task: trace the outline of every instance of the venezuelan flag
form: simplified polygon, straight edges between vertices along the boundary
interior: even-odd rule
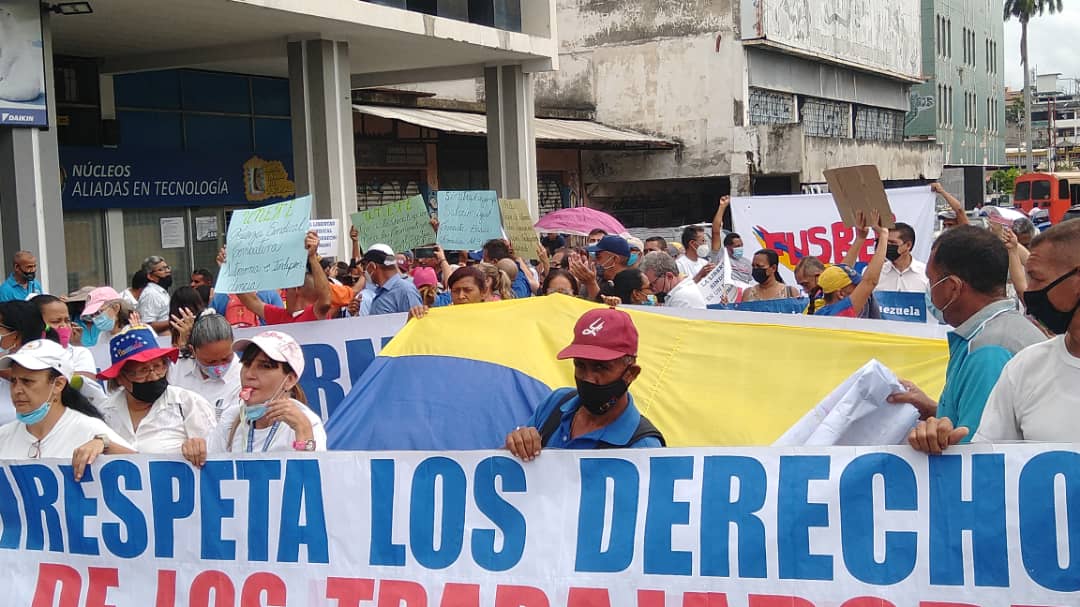
[[[554,388],[574,385],[572,361],[556,361],[556,353],[571,341],[574,322],[594,304],[562,295],[433,309],[426,318],[411,321],[381,352],[328,422],[329,448],[356,450],[447,450],[500,448],[508,431],[528,422],[535,408]],[[629,388],[639,409],[663,431],[669,446],[712,446],[769,445],[870,358],[876,358],[900,376],[913,380],[930,395],[941,392],[949,352],[945,341],[869,332],[696,320],[628,309],[638,329],[640,376]]]

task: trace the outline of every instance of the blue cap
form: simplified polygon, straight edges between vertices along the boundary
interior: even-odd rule
[[[620,236],[613,235],[609,235],[600,240],[595,246],[597,252],[601,252],[606,251],[625,258],[629,258],[631,254],[629,243]]]
[[[479,262],[483,260],[483,250],[478,250],[476,251],[470,251],[468,254],[469,259],[476,262]]]
[[[844,271],[848,276],[851,281],[852,285],[856,285],[860,284],[861,280],[861,275],[855,270],[848,266],[844,264],[835,264],[838,268]]]

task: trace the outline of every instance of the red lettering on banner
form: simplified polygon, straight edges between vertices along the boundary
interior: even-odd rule
[[[773,595],[759,595],[751,594],[749,597],[749,607],[816,607],[813,603],[805,599],[797,597]]]
[[[426,607],[427,601],[426,591],[420,584],[413,582],[393,580],[379,581],[378,599],[377,603],[378,607]]]
[[[278,576],[268,572],[258,572],[248,577],[244,583],[241,594],[240,607],[285,607],[286,603],[287,590],[284,581]],[[264,603],[262,598],[265,592],[266,598]]]
[[[326,598],[338,600],[337,607],[360,607],[359,602],[373,600],[375,580],[371,579],[328,577]]]
[[[476,584],[449,583],[445,585],[440,605],[440,607],[480,607],[480,586]]]
[[[637,595],[637,607],[665,607],[665,592],[661,590],[638,590]]]
[[[811,255],[811,245],[815,245],[821,249],[821,253],[815,256],[821,259],[830,259],[832,254],[832,246],[828,238],[828,233],[826,228],[822,226],[810,228],[807,232],[809,242],[803,255]]]
[[[610,607],[610,598],[606,589],[588,588],[580,588],[570,587],[567,602],[567,607]]]
[[[683,600],[682,607],[728,607],[727,599],[725,593],[706,593],[688,592],[683,594]]]
[[[31,607],[52,607],[57,590],[59,590],[59,602],[56,607],[78,607],[81,590],[81,576],[77,570],[66,565],[41,563],[39,567],[38,579]]]
[[[894,604],[887,600],[874,597],[864,596],[850,599],[842,604],[841,607],[895,607]]]
[[[174,607],[176,594],[176,572],[173,570],[158,570],[158,577],[156,607]]]
[[[86,607],[114,607],[113,605],[105,603],[109,588],[119,588],[118,570],[114,568],[100,568],[90,567],[88,570],[88,587],[86,601]]]
[[[833,237],[833,252],[834,256],[831,261],[839,264],[850,249],[855,236],[854,228],[848,229],[843,222],[837,222],[830,225]]]
[[[192,583],[189,601],[190,607],[211,607],[210,596],[212,590],[214,597],[213,607],[233,607],[235,603],[235,589],[231,580],[225,573],[215,570],[208,570],[197,575]]]
[[[921,601],[918,607],[979,607],[978,605],[963,603],[928,601]],[[1023,607],[1021,606],[1013,606],[1016,607]]]
[[[533,587],[523,586],[499,585],[496,589],[495,607],[550,607],[548,599],[545,593],[541,590]]]

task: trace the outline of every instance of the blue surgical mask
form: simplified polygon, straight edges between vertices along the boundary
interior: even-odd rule
[[[734,247],[732,251],[731,257],[736,260],[742,258],[744,251],[744,247]]]
[[[249,405],[245,407],[245,417],[247,421],[252,422],[259,420],[267,414],[268,407],[265,403],[260,405]]]
[[[28,426],[41,422],[45,418],[49,411],[51,401],[55,388],[54,384],[47,400],[36,409],[28,413],[16,413],[16,420]]]
[[[628,266],[632,266],[637,263],[639,257],[638,253],[631,253],[631,254],[628,260]]]
[[[112,331],[115,328],[116,320],[104,313],[101,313],[94,317],[92,322],[96,329],[104,334]]]
[[[648,294],[646,300],[640,305],[651,306],[655,306],[657,302],[656,300],[656,296],[652,294]]]
[[[941,324],[948,324],[944,318],[944,309],[940,309],[932,302],[932,290],[937,286],[946,280],[950,276],[945,276],[935,284],[928,284],[925,294],[925,301],[927,313]],[[944,307],[947,308],[951,305],[952,301]]]

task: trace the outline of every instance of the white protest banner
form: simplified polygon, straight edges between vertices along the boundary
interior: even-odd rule
[[[780,272],[785,282],[790,285],[795,284],[793,268],[804,255],[817,256],[827,263],[841,263],[855,239],[854,230],[845,226],[840,218],[831,194],[811,195],[736,197],[732,199],[731,209],[735,228],[747,243],[747,254],[752,255],[749,238],[753,237],[758,247],[775,249],[780,257]],[[897,221],[911,225],[916,233],[916,241],[913,256],[924,263],[929,256],[933,238],[935,217],[935,197],[926,186],[885,190]],[[872,257],[873,237],[872,233],[864,250],[859,253],[858,262],[865,263]]]
[[[337,257],[339,253],[338,247],[340,238],[339,223],[337,219],[312,219],[310,222],[310,230],[316,232],[320,239],[318,253],[320,257]]]
[[[698,285],[708,305],[726,303],[735,301],[740,289],[745,288],[732,280],[732,268],[726,248],[722,248],[719,252],[713,253],[711,261],[715,264],[714,268]]]
[[[217,293],[242,293],[293,287],[303,284],[306,267],[307,254],[304,245],[305,236],[310,227],[311,196],[305,197],[252,209],[234,210],[227,231],[227,259],[214,286]]]
[[[57,460],[0,462],[0,560],[6,605],[33,605],[350,607],[354,606],[635,607],[932,607],[1075,606],[1080,586],[1080,559],[1075,557],[1080,529],[1080,444],[961,446],[942,456],[925,456],[906,447],[769,449],[545,450],[536,461],[524,463],[501,451],[435,452],[342,452],[311,454],[238,454],[227,460],[213,457],[197,470],[183,460],[144,456],[98,457],[80,483],[73,481],[70,463]]]

